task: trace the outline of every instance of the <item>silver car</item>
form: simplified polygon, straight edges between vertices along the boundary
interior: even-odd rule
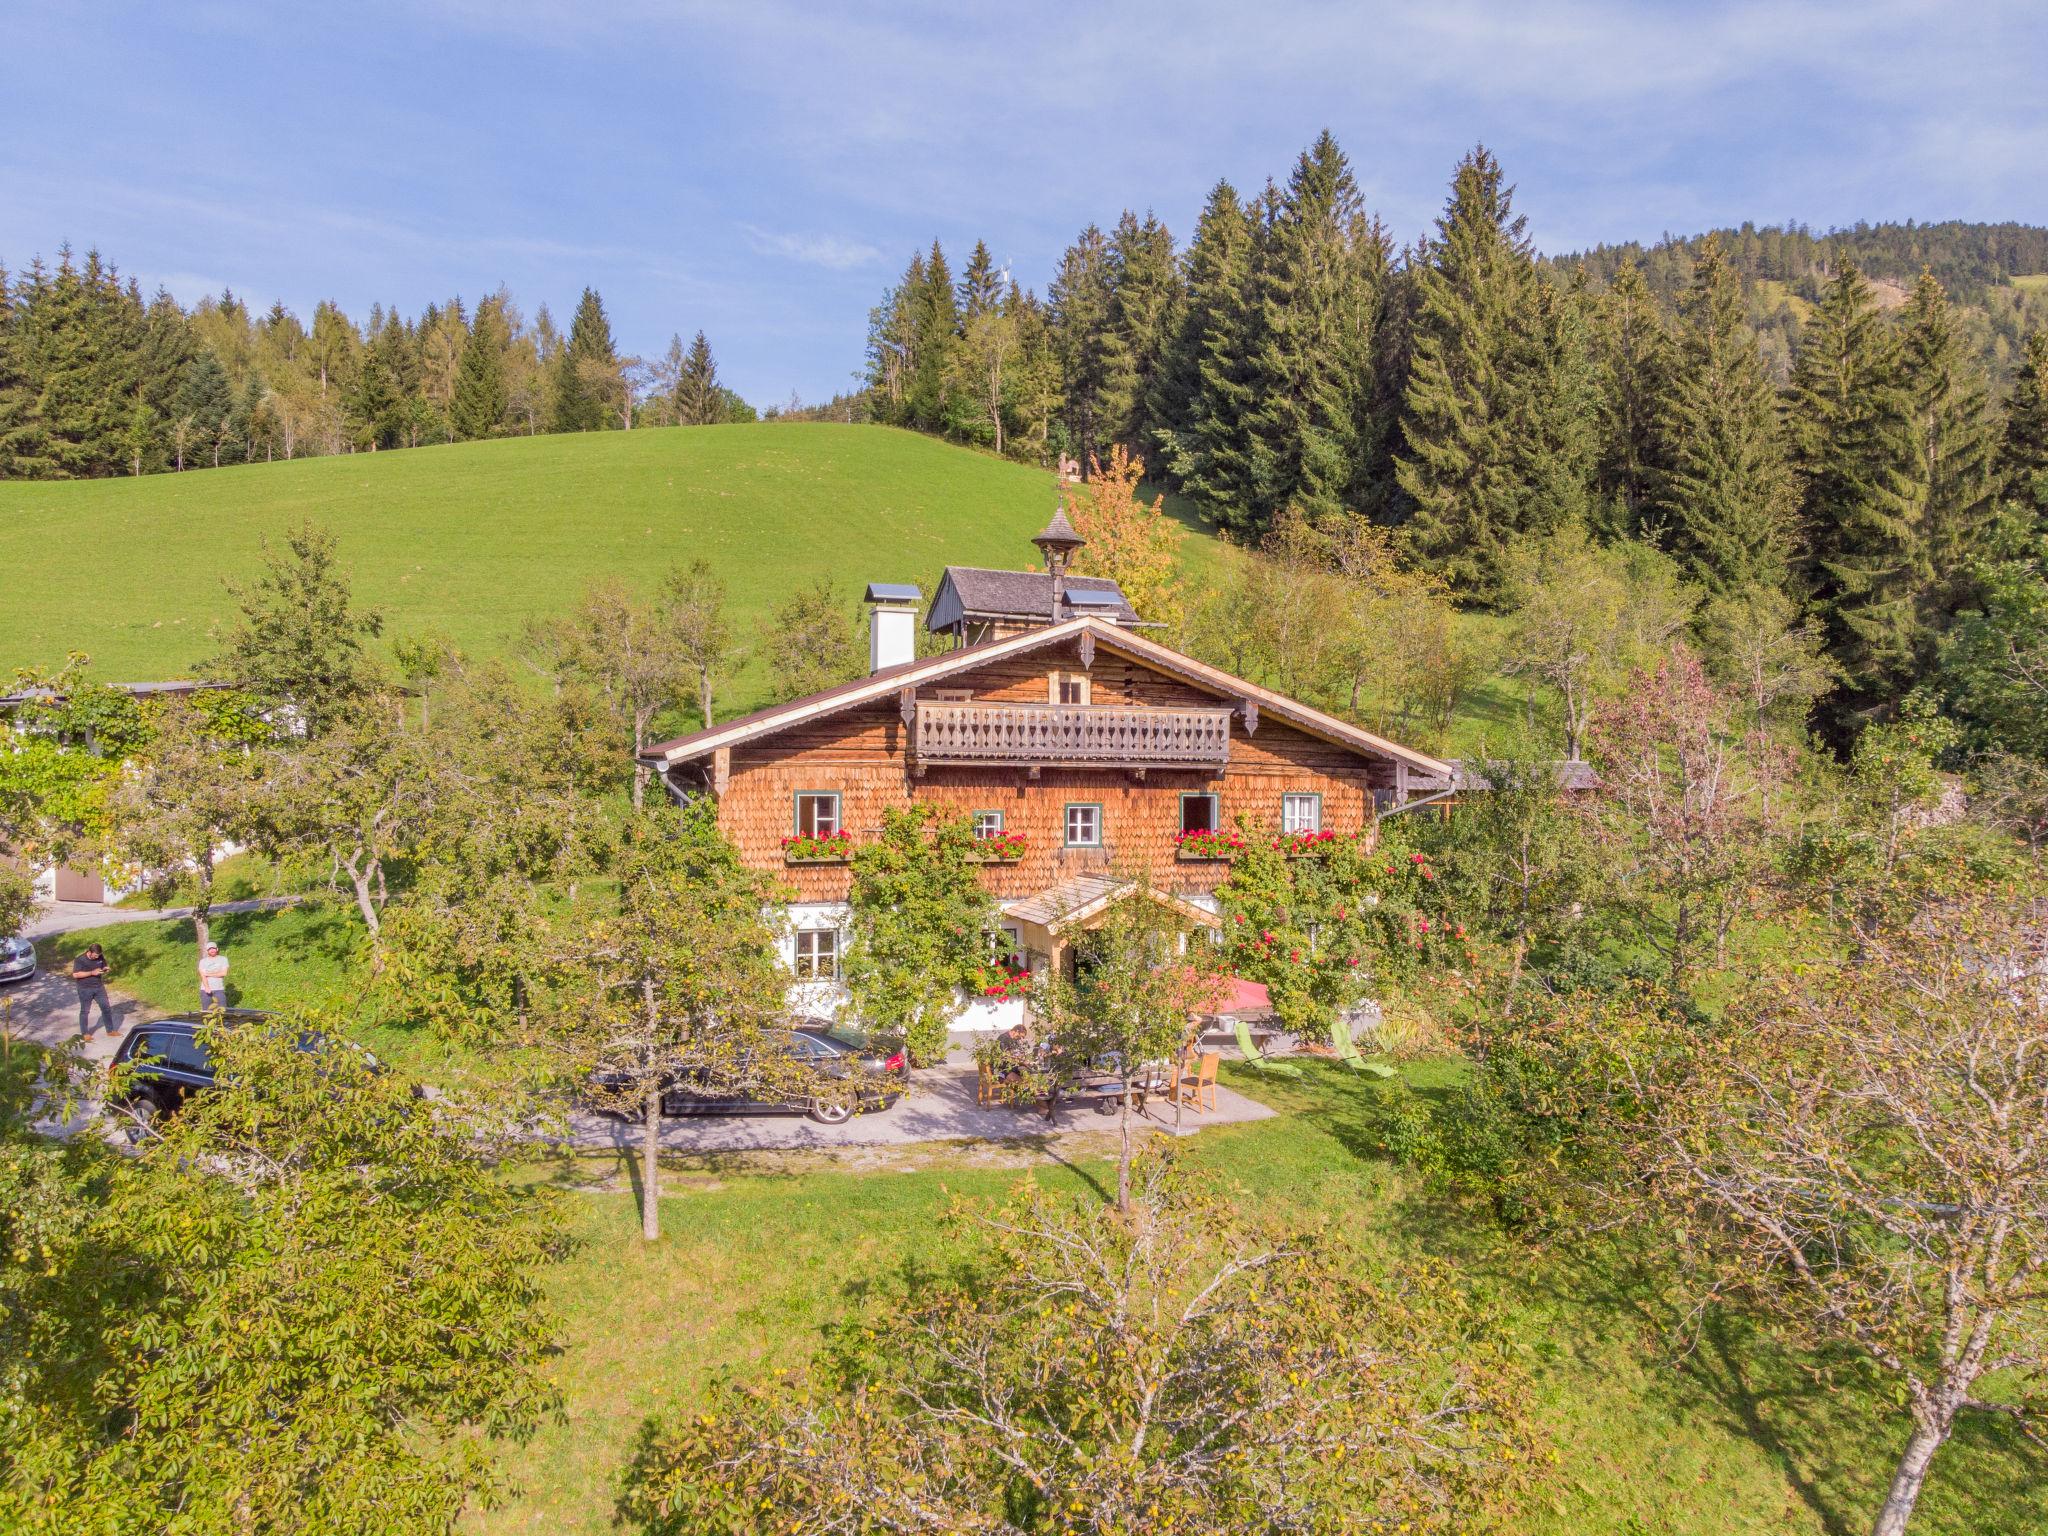
[[[27,980],[35,974],[37,961],[34,945],[23,937],[0,938],[0,983],[9,983]]]

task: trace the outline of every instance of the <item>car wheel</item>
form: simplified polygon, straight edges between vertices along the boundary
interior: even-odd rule
[[[160,1105],[153,1097],[141,1096],[123,1107],[127,1118],[126,1135],[131,1144],[139,1144],[155,1135],[164,1113]]]
[[[842,1102],[814,1101],[808,1111],[809,1118],[820,1124],[829,1125],[837,1125],[845,1123],[852,1118],[854,1112],[851,1106]]]

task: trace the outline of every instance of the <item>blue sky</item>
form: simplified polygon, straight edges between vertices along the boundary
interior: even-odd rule
[[[1427,228],[1458,155],[1482,139],[1501,156],[1538,244],[1550,251],[1740,220],[2048,219],[2048,9],[2035,0],[1625,5],[1602,0],[1341,5],[1285,0],[1024,5],[552,0],[126,4],[45,0],[0,19],[0,256],[12,267],[69,239],[188,299],[221,286],[307,314],[325,296],[359,315],[376,299],[405,308],[508,284],[529,314],[542,299],[564,318],[584,282],[600,288],[626,351],[658,353],[672,332],[708,331],[728,382],[757,403],[829,396],[859,367],[867,310],[914,249],[939,236],[958,256],[980,235],[1027,285],[1039,287],[1080,226],[1150,206],[1183,238],[1217,176],[1254,189],[1328,125],[1350,154],[1368,199],[1403,240]]]

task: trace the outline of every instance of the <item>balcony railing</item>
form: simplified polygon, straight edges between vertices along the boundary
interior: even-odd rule
[[[919,701],[915,709],[914,755],[917,763],[1048,766],[1076,764],[1138,768],[1195,767],[1219,768],[1227,762],[1230,732],[1229,709],[1177,709],[996,704]]]

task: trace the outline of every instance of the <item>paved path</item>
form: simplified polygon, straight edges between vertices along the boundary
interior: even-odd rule
[[[47,1045],[75,1037],[78,1029],[77,995],[66,973],[40,969],[30,980],[0,986],[0,1021],[17,1034]],[[190,919],[193,908],[127,909],[91,903],[62,902],[45,904],[22,930],[23,936],[38,942],[47,960],[46,940],[68,933],[115,924]],[[95,1032],[87,1047],[88,1057],[97,1060],[110,1057],[119,1033],[133,1023],[158,1016],[163,1012],[124,994],[112,987],[116,1034],[110,1037],[98,1027],[97,1009],[94,1013]],[[221,903],[212,909],[216,915],[274,909],[293,904],[295,898],[283,897]]]
[[[887,1110],[857,1116],[841,1126],[823,1126],[800,1116],[725,1116],[666,1120],[663,1124],[663,1150],[688,1153],[821,1149],[960,1140],[1040,1140],[1077,1132],[1115,1131],[1118,1120],[1087,1105],[1064,1105],[1048,1123],[1039,1107],[983,1106],[976,1104],[977,1073],[971,1062],[956,1061],[915,1074],[913,1092]],[[1271,1118],[1277,1111],[1219,1084],[1212,1110],[1185,1109],[1177,1132],[1173,1106],[1154,1102],[1149,1115],[1133,1120],[1146,1133],[1190,1135],[1206,1127]],[[573,1145],[638,1150],[641,1127],[592,1112],[578,1111],[569,1116]]]

